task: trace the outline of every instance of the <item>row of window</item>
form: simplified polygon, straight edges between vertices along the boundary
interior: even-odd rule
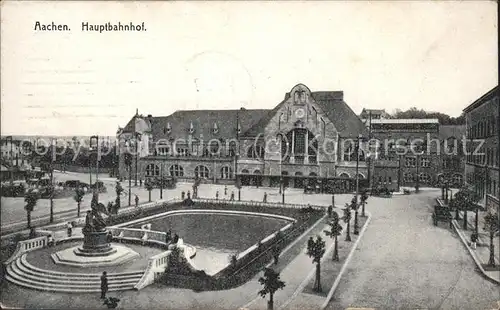
[[[472,126],[467,128],[467,137],[470,139],[485,138],[493,136],[497,134],[498,117],[491,115],[485,119],[481,120]]]
[[[468,173],[466,177],[467,179],[467,183],[474,185],[474,188],[475,192],[481,196],[483,196],[486,194],[490,194],[494,196],[498,197],[499,193],[497,181],[493,179],[493,180],[489,179],[485,181],[479,174],[472,173]]]
[[[417,181],[417,175],[413,173],[409,172],[405,172],[403,176],[404,182],[407,183],[412,183]],[[424,183],[430,183],[432,182],[432,178],[429,174],[425,173],[419,173],[418,178],[419,182]],[[463,176],[459,174],[455,174],[452,178],[452,183],[455,184],[462,184],[463,180]]]
[[[210,172],[208,167],[201,165],[195,167],[194,173],[195,177],[204,178],[210,178]],[[184,177],[184,169],[181,165],[175,164],[170,166],[169,171],[170,176],[175,177]],[[150,164],[146,166],[146,176],[151,177],[160,176],[160,169],[158,165]],[[231,167],[225,166],[220,169],[220,179],[233,179],[233,172]]]
[[[483,165],[494,166],[499,166],[498,150],[494,147],[490,148],[487,148],[485,152],[481,154],[471,154],[466,156],[467,163]]]
[[[415,157],[405,157],[405,166],[408,167],[416,167],[417,163],[417,158]],[[422,157],[420,158],[419,167],[427,168],[425,167],[430,167],[430,159],[425,157]]]

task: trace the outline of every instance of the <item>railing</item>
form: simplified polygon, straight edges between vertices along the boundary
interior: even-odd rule
[[[168,250],[153,256],[149,259],[147,267],[145,272],[141,278],[138,282],[134,287],[134,289],[139,290],[149,285],[154,283],[161,275],[165,273],[165,270],[168,265],[170,255],[172,251]],[[182,239],[178,239],[177,247],[184,248],[184,244]]]
[[[162,245],[166,245],[165,241],[166,239],[166,233],[157,231],[139,229],[135,228],[129,228],[109,227],[108,230],[111,231],[114,237],[119,240],[122,239],[126,240],[129,239],[133,239],[137,241],[151,242],[158,243]]]
[[[48,243],[47,236],[41,236],[43,237],[39,237],[32,239],[17,242],[17,246],[15,251],[13,254],[4,264],[8,264],[10,263],[19,257],[23,254],[31,251],[45,247]]]
[[[263,207],[275,207],[286,208],[299,209],[306,208],[310,207],[316,210],[324,210],[323,206],[312,205],[298,204],[284,204],[277,202],[269,202],[247,201],[242,201],[222,200],[202,198],[197,198],[192,200],[195,202],[205,203],[218,204],[243,205]]]

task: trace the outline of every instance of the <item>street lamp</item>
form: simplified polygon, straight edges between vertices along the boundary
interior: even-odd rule
[[[97,201],[98,203],[99,185],[98,181],[99,165],[99,160],[100,154],[99,149],[100,151],[99,144],[99,137],[96,135],[90,137],[91,153],[91,155],[93,150],[92,145],[92,141],[95,140],[96,146],[96,183],[96,187],[94,190],[94,191],[96,194]],[[92,184],[89,185],[92,186]]]
[[[358,219],[358,205],[359,185],[359,161],[360,141],[363,135],[359,135],[357,139],[356,148],[356,153],[355,151],[356,157],[356,190],[355,197],[353,202],[355,205],[355,215],[354,230],[354,234],[357,235],[359,234]]]

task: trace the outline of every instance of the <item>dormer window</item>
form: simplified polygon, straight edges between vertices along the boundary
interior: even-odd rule
[[[241,133],[241,127],[239,123],[238,122],[237,131],[239,133]]]
[[[166,133],[170,133],[171,131],[171,127],[170,123],[167,123],[167,125],[165,129]]]
[[[193,123],[191,122],[190,121],[189,132],[190,133],[194,133],[195,130],[194,129]]]
[[[219,130],[217,124],[218,123],[214,123],[214,125],[212,131],[214,134],[217,134]]]

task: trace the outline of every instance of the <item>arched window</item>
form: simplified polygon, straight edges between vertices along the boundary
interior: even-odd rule
[[[221,179],[229,179],[233,178],[233,175],[231,167],[225,166],[221,168]]]
[[[170,167],[170,175],[174,177],[180,177],[184,176],[183,167],[179,165],[175,164]]]
[[[350,178],[349,174],[345,173],[341,173],[339,176],[339,177],[344,178]]]
[[[262,172],[258,169],[254,170],[253,174],[258,175],[262,174],[260,173]]]
[[[354,147],[352,143],[347,143],[344,145],[343,156],[343,161],[351,161],[355,160],[354,149]]]
[[[240,172],[243,174],[249,174],[249,171],[246,169],[244,169]]]
[[[358,174],[358,179],[364,179],[365,177],[363,174],[359,173]]]
[[[258,145],[255,146],[253,145],[249,147],[247,151],[247,157],[249,158],[260,159],[258,160],[264,159],[264,149],[262,146]]]
[[[160,170],[158,166],[154,164],[148,164],[146,167],[146,176],[159,176],[160,172]]]
[[[195,167],[195,172],[194,170],[195,176],[195,177],[204,178],[209,178],[209,169],[205,166],[200,165],[200,166]]]
[[[228,155],[229,157],[233,157],[236,156],[236,151],[237,147],[236,142],[232,141],[229,144],[229,148]]]
[[[310,172],[309,175],[310,176],[316,176],[318,175],[314,172]]]

